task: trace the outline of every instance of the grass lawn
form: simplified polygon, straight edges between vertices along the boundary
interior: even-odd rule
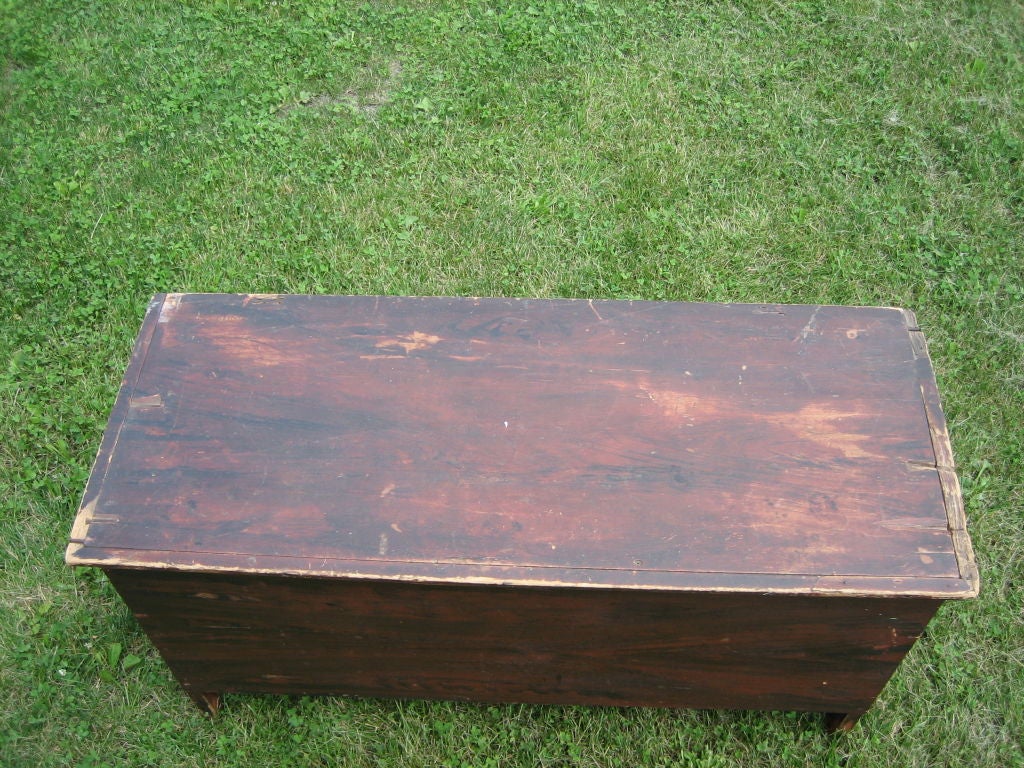
[[[1024,10],[1018,1],[826,0],[653,2],[339,2],[49,3],[0,0],[0,765],[49,765],[842,766],[1024,766],[1024,442]],[[199,717],[101,573],[69,571],[62,561],[66,537],[139,323],[151,294],[163,290],[529,296],[902,305],[914,309],[929,339],[951,431],[983,581],[979,600],[945,606],[872,710],[851,734],[829,739],[818,716],[776,713],[630,710],[233,696],[217,721]]]

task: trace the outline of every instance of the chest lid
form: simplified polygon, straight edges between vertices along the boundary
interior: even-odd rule
[[[531,585],[811,593],[973,596],[978,583],[951,452],[925,343],[911,313],[893,308],[739,305],[569,300],[171,294],[154,298],[139,335],[72,532],[66,560],[79,565]]]

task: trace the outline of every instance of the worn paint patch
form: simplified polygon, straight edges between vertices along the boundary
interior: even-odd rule
[[[161,395],[158,393],[153,395],[133,397],[129,403],[129,407],[133,410],[137,409],[163,407],[163,400]]]
[[[398,347],[404,349],[407,354],[416,351],[431,348],[442,340],[438,335],[428,334],[418,331],[416,331],[410,334],[402,335],[392,339],[386,339],[379,342],[374,346],[380,349],[384,349]]]
[[[721,411],[714,398],[702,397],[671,390],[657,390],[644,387],[642,391],[664,411],[665,415],[671,418],[683,417],[692,418],[698,416],[709,417],[715,415]]]
[[[97,498],[94,497],[91,501],[81,507],[73,525],[70,535],[70,539],[74,542],[84,542],[88,534],[88,529],[89,525],[92,521],[97,503]]]
[[[243,300],[242,305],[247,306],[252,303],[260,304],[265,303],[280,301],[282,297],[282,294],[247,294]]]
[[[856,411],[832,409],[819,403],[812,403],[805,406],[795,413],[776,415],[761,414],[760,418],[773,424],[787,429],[799,437],[831,450],[839,451],[847,459],[867,458],[886,458],[867,448],[875,441],[872,435],[845,429],[844,420],[856,419],[865,415]]]
[[[169,322],[173,317],[180,304],[182,294],[172,293],[166,295],[160,310],[160,314],[158,318],[158,323],[164,324]]]
[[[802,343],[807,341],[810,336],[818,332],[816,326],[818,314],[823,309],[820,305],[814,308],[807,322],[798,335],[792,341]]]
[[[306,359],[303,349],[286,338],[275,338],[273,334],[254,335],[252,328],[243,317],[231,314],[204,315],[204,328],[203,341],[216,349],[218,353],[234,363],[261,367],[300,366]],[[186,339],[165,340],[165,344],[179,343],[191,341]]]

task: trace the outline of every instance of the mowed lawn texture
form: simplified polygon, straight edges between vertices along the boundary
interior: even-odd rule
[[[113,5],[0,1],[0,765],[891,766],[1024,765],[1024,504],[1022,500],[1024,396],[1024,19],[1019,3],[810,2],[498,4],[467,3],[161,3]],[[159,290],[560,297],[892,305],[913,308],[928,339],[950,427],[983,587],[978,600],[944,606],[873,708],[850,735],[827,737],[817,714],[601,709],[234,696],[214,722],[198,715],[101,573],[64,567],[62,550],[146,303]]]

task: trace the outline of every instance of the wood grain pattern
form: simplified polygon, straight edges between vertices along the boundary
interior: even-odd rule
[[[923,335],[911,313],[898,309],[548,300],[189,295],[156,296],[143,324],[70,537],[68,563],[102,566],[196,704],[215,712],[222,692],[308,693],[576,704],[792,709],[827,712],[831,727],[849,729],[872,702],[943,599],[976,595],[978,581],[947,432]]]
[[[868,707],[940,604],[934,599],[827,597],[428,584],[110,569],[110,577],[187,690],[197,700],[210,691],[363,695],[503,702],[802,710],[853,714],[849,724]]]
[[[931,368],[913,317],[896,309],[549,300],[187,295],[157,297],[148,315],[73,531],[67,559],[72,563],[208,571],[259,571],[426,581],[641,587],[659,589],[972,596],[977,583]]]

